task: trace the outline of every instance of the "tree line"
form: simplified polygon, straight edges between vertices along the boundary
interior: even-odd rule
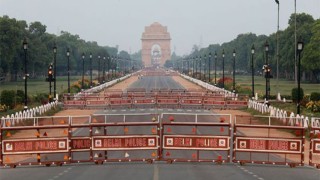
[[[277,35],[276,32],[268,36],[266,35],[258,35],[251,33],[240,34],[232,41],[221,44],[212,44],[205,48],[199,49],[195,44],[190,55],[182,57],[172,56],[172,60],[166,63],[167,66],[172,66],[175,61],[188,61],[198,56],[204,57],[206,55],[207,59],[210,52],[213,56],[211,60],[214,61],[214,54],[217,53],[217,68],[221,70],[222,56],[223,49],[225,53],[225,71],[229,72],[233,72],[233,51],[236,50],[236,71],[249,74],[251,73],[251,57],[252,59],[251,49],[253,44],[255,48],[254,63],[255,74],[261,74],[263,65],[265,64],[266,53],[265,52],[265,44],[267,40],[269,46],[268,59],[272,71],[273,77],[276,77],[277,59],[276,46],[276,39]],[[296,14],[297,24],[297,38],[301,37],[304,44],[304,48],[301,55],[301,68],[302,80],[307,82],[320,83],[320,19],[315,20],[312,16],[304,13]],[[292,14],[288,22],[288,26],[286,29],[278,31],[279,47],[279,54],[278,58],[279,68],[279,78],[284,78],[290,80],[295,80],[295,15]]]
[[[0,17],[0,76],[2,80],[11,81],[17,81],[23,77],[24,67],[24,51],[22,45],[24,38],[26,38],[28,44],[27,55],[27,66],[30,78],[36,78],[48,75],[47,74],[48,65],[52,62],[54,57],[53,48],[56,44],[57,50],[56,60],[57,62],[57,75],[66,75],[67,71],[67,59],[66,52],[69,47],[70,53],[70,72],[74,75],[80,75],[82,72],[82,53],[85,53],[85,71],[89,70],[89,54],[92,53],[93,69],[98,69],[98,56],[104,57],[119,56],[123,59],[130,60],[130,55],[125,51],[118,52],[118,47],[100,46],[94,41],[86,41],[81,39],[79,35],[74,35],[65,31],[61,31],[59,35],[51,34],[46,31],[46,25],[36,21],[29,24],[23,20],[19,20],[6,16]],[[124,61],[119,61],[118,67],[121,63],[126,64]]]

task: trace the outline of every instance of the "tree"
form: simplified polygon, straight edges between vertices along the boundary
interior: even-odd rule
[[[303,57],[301,61],[303,61],[301,63],[305,69],[310,71],[312,72],[312,76],[311,80],[314,82],[319,82],[320,66],[320,45],[319,47],[320,41],[320,19],[315,22],[314,22],[311,30],[312,34],[312,36],[309,43],[307,45],[306,43],[305,49],[303,52]]]

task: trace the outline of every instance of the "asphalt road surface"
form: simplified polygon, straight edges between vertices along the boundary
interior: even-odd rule
[[[184,89],[184,87],[172,79],[172,77],[168,76],[143,76],[143,77],[129,86],[129,88],[146,88],[146,90],[147,92],[151,90],[152,89]]]
[[[179,163],[167,164],[164,162],[154,162],[152,165],[145,162],[128,162],[110,163],[112,162],[101,165],[95,165],[92,163],[85,163],[66,165],[60,167],[56,166],[47,167],[41,166],[28,166],[18,167],[14,169],[8,168],[0,168],[0,180],[17,180],[21,179],[26,180],[53,180],[57,179],[66,180],[75,179],[79,180],[110,179],[120,179],[127,180],[131,179],[148,180],[176,180],[180,179],[187,180],[216,179],[233,180],[266,180],[270,179],[293,180],[297,179],[310,180],[320,180],[320,170],[308,166],[302,167],[291,168],[287,166],[258,165],[252,164],[247,164],[244,166],[232,163],[225,163],[221,165],[213,163]],[[150,91],[153,88],[160,89],[165,88],[179,89],[183,88],[170,77],[166,76],[156,77],[145,77],[136,82],[129,88],[145,88]],[[204,110],[158,109],[118,109],[116,110],[97,110],[95,114],[126,114],[149,113],[176,113],[205,114],[212,113],[212,111]],[[149,121],[150,118],[144,119],[138,116],[135,116],[127,121]],[[78,129],[75,133],[79,136],[88,133],[83,129]],[[121,133],[124,128],[115,128],[113,133]],[[131,131],[150,132],[149,130],[142,130],[137,128]],[[193,117],[183,117],[187,121],[191,121]],[[205,130],[199,130],[198,134],[205,133]],[[202,121],[210,121],[207,116]],[[88,154],[80,154],[80,156],[88,156]],[[177,130],[179,133],[184,130]]]

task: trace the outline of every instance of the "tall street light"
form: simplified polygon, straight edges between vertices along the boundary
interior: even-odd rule
[[[236,89],[235,88],[235,62],[236,52],[234,48],[233,53],[233,92],[234,94]]]
[[[276,85],[277,93],[279,93],[279,87],[278,83],[279,79],[279,15],[280,7],[279,0],[275,0],[275,1],[277,4],[278,9],[277,13],[278,11],[277,18],[277,25],[276,40],[276,63],[277,69],[276,68],[277,73],[276,71],[277,76]]]
[[[201,69],[202,65],[202,58],[203,57],[199,56],[199,63],[200,73],[200,77],[199,77],[201,81],[202,79],[201,71],[202,67]]]
[[[301,53],[303,49],[304,44],[301,37],[300,37],[298,42],[297,43],[298,60],[298,95],[297,110],[297,114],[301,115],[300,114],[300,100],[301,102],[300,95],[301,95],[300,82],[301,74],[300,76],[301,60]]]
[[[198,76],[198,56],[196,56],[195,59],[196,64],[195,65],[196,72],[195,75],[196,80]]]
[[[195,65],[194,67],[195,63],[195,57],[191,58],[193,59],[192,62],[193,62],[192,67],[193,65],[192,70],[192,76],[194,79],[194,73]]]
[[[104,55],[103,60],[103,64],[104,62],[103,67],[103,83],[105,83],[105,70],[106,62],[106,58]]]
[[[54,70],[53,74],[54,76],[54,95],[53,99],[55,102],[56,98],[56,78],[57,72],[56,68],[57,66],[56,61],[57,49],[56,44],[55,42],[53,47],[54,59],[54,66],[53,64]]]
[[[265,53],[266,58],[265,56],[266,59],[264,68],[266,81],[266,90],[265,94],[266,98],[266,102],[268,102],[269,96],[270,87],[269,86],[269,70],[270,72],[269,68],[268,59],[269,45],[267,40],[265,43],[265,51],[266,55]]]
[[[208,66],[209,69],[208,70],[208,83],[210,83],[211,79],[210,75],[211,73],[211,55],[212,57],[211,51],[208,56],[209,57],[208,60],[209,61],[208,64],[209,68]]]
[[[94,87],[93,86],[92,77],[92,55],[91,51],[89,56],[90,60],[90,88]]]
[[[101,58],[99,54],[98,59],[98,84],[100,84],[100,60]]]
[[[110,68],[110,57],[108,54],[107,61],[108,61],[107,66],[107,72],[108,72],[107,76],[107,80],[108,82],[110,78],[109,74]]]
[[[27,104],[27,81],[29,74],[28,76],[27,63],[27,54],[28,44],[26,39],[26,37],[23,41],[24,57],[25,55],[24,60],[24,68],[25,74],[24,78],[25,82],[25,90],[24,105],[24,110],[27,110],[28,109]]]
[[[66,53],[67,57],[67,67],[68,81],[68,93],[70,96],[70,57],[69,59],[70,55],[70,51],[68,47],[67,51],[67,55]]]
[[[215,80],[214,81],[216,87],[217,82],[216,84],[216,78],[217,72],[216,74],[217,66],[217,53],[215,50],[215,56],[214,54],[215,58],[215,68],[214,72],[215,70],[214,74],[215,78],[214,76]]]
[[[202,64],[203,70],[203,76],[202,81],[205,81],[206,77],[205,76],[206,72],[205,71],[205,67],[206,63],[205,65],[206,61],[206,55],[204,55]]]
[[[190,76],[190,58],[187,59],[188,66],[188,70],[187,75]]]
[[[254,57],[255,49],[254,45],[252,45],[251,52],[251,64],[252,78],[252,98],[255,97],[254,82]]]
[[[224,90],[224,63],[225,53],[223,48],[222,57],[222,72],[223,70],[222,75],[222,87]]]
[[[86,53],[82,53],[82,68],[83,66],[82,71],[82,89],[84,89],[84,68],[85,70],[84,66],[85,54]]]
[[[114,56],[112,56],[111,61],[112,59],[112,64],[113,70],[112,68],[113,73],[112,71],[112,76],[114,79],[116,75],[114,74],[116,73],[115,70],[116,69],[115,60],[116,57]]]

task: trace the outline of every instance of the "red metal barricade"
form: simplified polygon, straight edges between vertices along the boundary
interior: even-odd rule
[[[86,102],[85,100],[65,100],[64,103],[64,108],[68,109],[69,108],[85,108]]]
[[[234,122],[234,137],[233,162],[237,162],[241,164],[247,163],[268,164],[290,165],[292,167],[297,165],[304,166],[304,140],[305,136],[304,134],[305,128],[300,126],[291,126],[283,125],[283,122],[276,118],[259,116],[236,116]]]
[[[183,113],[179,114],[175,113],[162,114],[162,150],[161,159],[167,161],[168,163],[177,162],[214,162],[218,163],[229,162],[230,158],[230,147],[231,127],[231,115],[195,114],[189,114]]]
[[[93,162],[100,164],[104,162],[141,161],[153,162],[154,160],[158,160],[160,152],[160,130],[159,115],[153,114],[135,114],[133,115],[109,115],[76,116],[72,117],[40,117],[27,119],[20,123],[13,126],[7,122],[0,127],[0,141],[2,145],[0,148],[0,165],[14,167],[22,165],[60,165],[72,163]]]
[[[248,101],[241,101],[229,100],[227,101],[226,102],[226,108],[229,109],[237,109],[246,108],[248,105]]]
[[[320,169],[320,118],[312,118],[311,121],[310,138],[310,144],[309,149],[310,147],[309,161],[309,165],[312,166],[316,167],[316,168]]]

